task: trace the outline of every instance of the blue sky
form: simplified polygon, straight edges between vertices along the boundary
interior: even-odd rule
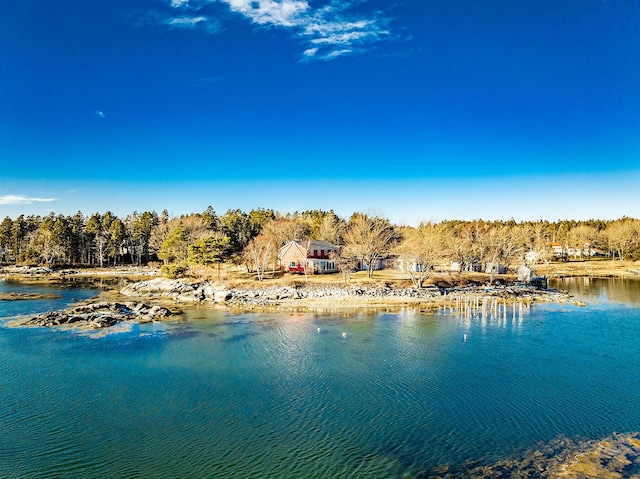
[[[285,212],[315,208],[332,209],[346,217],[356,210],[377,212],[397,222],[413,224],[422,219],[544,219],[640,216],[640,3],[634,0],[436,0],[389,1],[367,0],[102,0],[63,2],[47,0],[3,0],[0,9],[0,215],[112,211],[123,216],[133,211],[168,209],[173,214],[203,211],[210,204],[221,214],[229,208],[272,208]]]

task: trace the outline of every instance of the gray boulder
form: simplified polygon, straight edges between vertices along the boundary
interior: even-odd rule
[[[232,292],[228,290],[219,290],[214,292],[214,301],[217,303],[222,303],[231,300],[233,296]]]

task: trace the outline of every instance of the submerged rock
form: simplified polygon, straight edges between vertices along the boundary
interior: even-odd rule
[[[133,321],[141,323],[163,320],[174,314],[168,309],[161,306],[151,306],[143,303],[127,302],[122,303],[98,302],[71,307],[64,310],[47,312],[28,317],[12,320],[8,324],[12,326],[57,327],[70,325],[75,328],[88,329],[100,329],[109,327],[124,321]]]
[[[625,434],[615,433],[603,439],[582,441],[561,437],[519,458],[500,461],[491,465],[470,467],[467,471],[450,471],[440,475],[430,476],[450,479],[497,478],[512,478],[585,479],[589,478],[605,479],[640,478],[640,433],[635,432]]]
[[[61,298],[61,295],[57,294],[45,293],[22,293],[12,292],[10,293],[0,293],[0,301],[9,301],[32,300],[55,299]]]

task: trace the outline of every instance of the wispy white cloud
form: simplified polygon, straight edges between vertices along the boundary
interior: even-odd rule
[[[183,27],[192,28],[198,24],[207,21],[207,17],[202,16],[194,17],[189,17],[185,16],[183,17],[177,17],[169,19],[165,22],[170,25]]]
[[[311,43],[318,45],[320,44],[337,45],[351,44],[361,40],[368,36],[376,34],[371,32],[356,31],[354,32],[345,32],[335,33],[325,36],[317,38],[312,39]]]
[[[255,23],[263,25],[268,25],[288,27],[295,27],[300,25],[308,14],[310,10],[310,6],[306,0],[260,0],[256,1],[248,0],[221,0],[228,4],[231,10],[242,14]]]
[[[216,20],[203,15],[193,16],[184,15],[184,16],[166,18],[163,21],[164,24],[172,28],[194,29],[198,28],[202,28],[209,33],[218,33],[221,29],[220,23]]]
[[[319,49],[316,47],[317,48],[312,48],[306,49],[303,53],[303,55],[307,57],[311,57],[315,56]]]
[[[57,201],[53,198],[46,198],[30,197],[19,195],[5,195],[0,197],[0,205],[15,205],[30,204],[38,202],[48,202]]]
[[[179,17],[175,17],[166,19],[164,23],[171,26],[175,27],[184,28],[193,28],[200,23],[207,21],[207,18],[203,16],[192,17],[186,16]]]
[[[361,13],[362,7],[355,11],[354,7],[364,5],[367,0],[331,0],[329,4],[320,7],[312,5],[309,0],[167,0],[174,9],[181,9],[184,13],[197,11],[198,15],[171,16],[163,20],[164,24],[174,28],[192,28],[205,26],[209,33],[215,33],[221,29],[219,21],[201,12],[208,7],[226,5],[230,12],[240,15],[252,23],[265,28],[271,27],[286,30],[306,45],[301,57],[305,60],[329,60],[343,55],[366,51],[374,47],[375,43],[393,38],[388,26],[390,20],[378,12]]]
[[[349,54],[353,52],[351,49],[345,49],[337,50],[337,49],[331,51],[325,55],[324,54],[323,59],[328,60],[339,57],[340,56]]]

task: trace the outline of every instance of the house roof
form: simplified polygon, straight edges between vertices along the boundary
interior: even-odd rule
[[[339,247],[327,241],[313,240],[309,240],[305,241],[292,241],[305,249],[314,250],[314,249],[335,250],[339,249]]]
[[[312,240],[300,241],[294,240],[296,241],[291,241],[282,246],[280,250],[279,257],[282,257],[292,246],[299,251],[301,255],[306,256],[307,251],[320,250],[339,250],[340,247],[326,241]]]

